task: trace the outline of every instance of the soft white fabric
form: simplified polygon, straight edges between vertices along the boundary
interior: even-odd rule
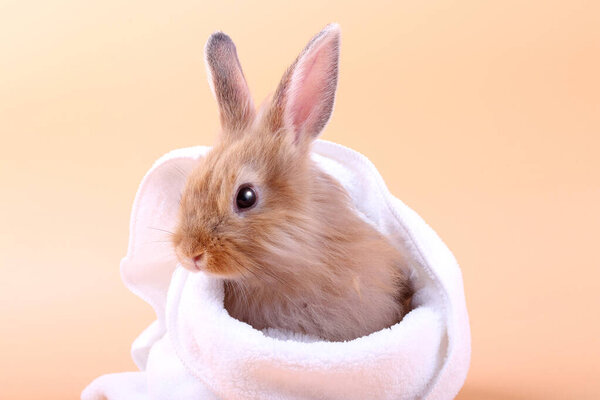
[[[470,332],[460,270],[452,254],[431,228],[414,212],[390,194],[377,170],[363,155],[339,145],[319,140],[314,144],[313,157],[321,168],[339,180],[350,194],[359,213],[397,245],[411,254],[417,290],[414,300],[415,308],[399,323],[390,328],[347,342],[327,342],[274,330],[258,331],[246,324],[230,317],[224,308],[222,283],[201,273],[191,273],[178,266],[165,231],[173,231],[179,197],[186,173],[210,148],[196,147],[172,151],[157,161],[141,182],[132,211],[129,250],[121,265],[122,277],[127,287],[155,308],[157,319],[135,340],[131,355],[141,371],[104,375],[92,382],[82,393],[82,400],[193,399],[341,399],[417,399],[438,400],[454,398],[464,382],[470,361]]]

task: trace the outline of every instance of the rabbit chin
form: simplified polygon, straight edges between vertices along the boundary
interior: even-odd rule
[[[180,259],[180,265],[191,272],[195,273],[202,272],[212,277],[224,279],[229,280],[234,280],[241,279],[242,275],[237,271],[233,269],[228,268],[224,268],[221,266],[216,266],[208,264],[200,267],[198,267],[192,262],[188,261],[182,262]]]
[[[234,268],[226,263],[215,263],[208,260],[202,267],[198,269],[193,265],[190,266],[194,272],[199,272],[201,271],[212,277],[229,280],[235,280],[243,278],[239,271]]]

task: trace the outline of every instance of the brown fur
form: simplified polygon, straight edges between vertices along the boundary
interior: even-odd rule
[[[376,230],[360,218],[353,208],[349,196],[337,181],[319,169],[310,158],[310,140],[296,140],[306,136],[285,125],[274,125],[273,115],[280,105],[275,95],[274,101],[266,106],[271,111],[261,114],[242,131],[236,130],[234,135],[225,125],[221,139],[190,175],[182,195],[179,223],[173,238],[176,253],[183,266],[195,270],[193,258],[202,254],[203,271],[225,280],[225,306],[230,315],[260,329],[271,327],[314,335],[329,340],[350,340],[390,326],[399,321],[408,310],[408,304],[412,294],[405,261],[402,255]],[[238,187],[245,183],[251,183],[257,191],[258,201],[254,208],[239,213],[234,206]],[[320,131],[329,115],[314,119]]]

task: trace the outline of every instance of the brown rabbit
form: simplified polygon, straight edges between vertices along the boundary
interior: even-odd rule
[[[319,169],[310,157],[311,144],[324,128],[332,113],[337,83],[340,35],[338,25],[332,24],[315,36],[284,75],[272,99],[256,112],[231,39],[223,33],[215,33],[209,38],[205,51],[210,83],[219,106],[222,131],[218,142],[190,174],[182,195],[178,225],[173,236],[175,250],[181,265],[193,271],[202,271],[224,280],[226,308],[230,315],[259,329],[271,327],[313,335],[331,341],[350,340],[393,325],[407,313],[412,293],[408,270],[402,254],[375,229],[358,216],[347,193],[337,181]]]

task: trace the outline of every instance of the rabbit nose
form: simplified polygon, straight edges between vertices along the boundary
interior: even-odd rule
[[[201,253],[193,257],[193,263],[195,267],[197,270],[201,270],[204,268],[205,264],[205,260],[204,253]]]

